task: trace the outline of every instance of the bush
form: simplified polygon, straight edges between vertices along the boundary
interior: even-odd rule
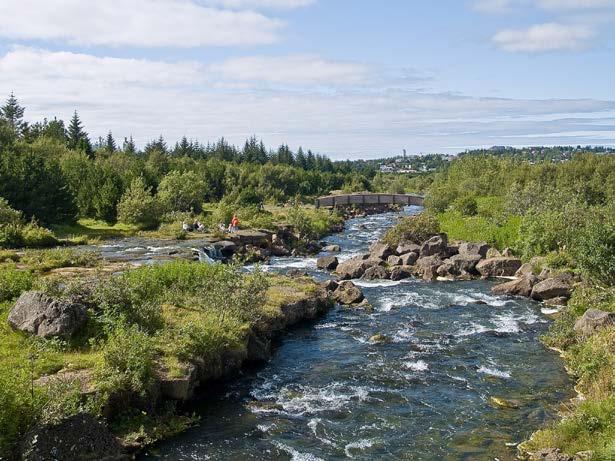
[[[96,371],[97,379],[102,390],[109,392],[128,391],[144,396],[148,393],[155,378],[154,373],[155,344],[152,338],[135,325],[126,327],[118,327],[109,338],[103,350],[103,360]]]
[[[135,225],[142,229],[153,229],[158,225],[160,214],[160,208],[158,203],[151,193],[151,188],[147,187],[142,177],[138,177],[132,181],[130,188],[123,195],[118,205],[118,219],[123,223]]]
[[[90,267],[95,265],[97,261],[95,252],[77,251],[67,248],[55,248],[57,249],[37,250],[30,250],[25,252],[21,259],[22,263],[38,271],[43,272],[58,268],[69,267]]]
[[[422,213],[418,215],[405,218],[387,232],[383,237],[383,241],[393,246],[396,246],[402,243],[411,243],[420,244],[432,237],[440,232],[440,226],[435,216],[429,213]]]
[[[29,223],[22,230],[22,237],[24,246],[30,248],[36,248],[51,247],[57,245],[59,242],[53,232],[48,229],[39,226],[35,223]]]
[[[579,268],[590,277],[601,283],[608,285],[615,285],[615,223],[611,222],[602,223],[594,221],[589,224],[580,234],[573,248],[574,256]]]
[[[0,225],[0,248],[16,248],[23,247],[23,232],[22,234],[23,227],[21,224],[13,223],[12,224]]]
[[[30,289],[34,281],[34,277],[30,271],[20,270],[10,266],[6,267],[0,267],[0,302],[11,300],[18,297],[22,293]]]
[[[4,198],[0,197],[0,226],[8,224],[20,224],[22,220],[22,213],[10,207],[8,203]]]
[[[172,171],[163,178],[158,188],[157,197],[162,207],[168,212],[178,211],[182,212],[192,211],[197,213],[201,211],[201,205],[204,200],[207,191],[207,187],[203,179],[194,172],[190,171],[182,173],[178,171]]]
[[[460,213],[465,216],[475,216],[478,212],[478,206],[477,202],[475,198],[470,196],[464,196],[455,200],[453,204],[453,208]]]

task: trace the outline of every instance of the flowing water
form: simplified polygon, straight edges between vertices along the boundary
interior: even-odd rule
[[[541,312],[540,306],[532,301],[490,295],[491,281],[425,283],[415,279],[401,282],[361,283],[366,296],[375,308],[373,312],[336,307],[315,323],[303,325],[285,334],[269,363],[245,375],[218,391],[206,391],[207,397],[193,408],[202,418],[200,425],[152,449],[142,459],[187,460],[333,460],[350,459],[451,460],[514,459],[514,446],[551,417],[559,402],[570,396],[570,383],[558,356],[541,345],[538,338],[548,327],[548,320]],[[341,260],[366,250],[370,243],[376,240],[398,217],[393,213],[349,220],[344,232],[327,240],[342,246]],[[300,267],[322,280],[328,275],[315,269],[315,258],[279,258],[266,269],[281,272]],[[497,397],[514,401],[517,408],[496,408],[490,398]],[[377,332],[386,335],[390,341],[378,345],[369,341]]]

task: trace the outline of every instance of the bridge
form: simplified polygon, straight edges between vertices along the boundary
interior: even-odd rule
[[[317,208],[324,207],[344,207],[353,206],[362,207],[382,205],[410,205],[423,206],[424,197],[416,194],[397,194],[375,193],[354,193],[352,194],[339,194],[320,197],[315,200],[315,205]]]

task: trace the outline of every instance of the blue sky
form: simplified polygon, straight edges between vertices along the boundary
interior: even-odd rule
[[[391,0],[111,0],[96,2],[81,0],[0,0],[0,83],[0,95],[13,91],[27,108],[26,116],[31,121],[56,116],[67,120],[76,108],[94,138],[111,130],[118,139],[132,135],[140,145],[162,134],[172,143],[184,135],[207,143],[223,136],[238,144],[253,133],[271,146],[287,142],[294,150],[300,145],[335,158],[367,158],[398,153],[457,152],[471,147],[496,145],[615,144],[615,0],[455,0],[425,1]]]

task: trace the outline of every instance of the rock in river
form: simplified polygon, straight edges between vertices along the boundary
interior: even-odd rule
[[[394,252],[390,245],[383,243],[376,243],[370,246],[370,258],[384,260],[393,254]]]
[[[320,269],[330,270],[334,270],[338,267],[339,261],[338,263],[338,258],[334,256],[324,256],[317,259],[317,267]]]
[[[531,294],[534,299],[541,301],[549,300],[549,299],[562,297],[569,298],[571,294],[571,287],[569,281],[562,277],[554,277],[541,281],[534,286]]]
[[[367,269],[363,275],[362,278],[366,280],[371,280],[388,279],[390,274],[386,268],[381,266],[374,266]]]
[[[448,243],[446,234],[442,234],[433,237],[428,240],[421,246],[420,253],[420,257],[426,257],[436,255],[445,255],[447,252],[447,245]]]
[[[520,259],[511,257],[497,257],[481,260],[476,266],[476,268],[483,277],[497,277],[514,276],[517,270],[521,267],[522,263]]]
[[[86,308],[80,304],[67,301],[54,299],[41,292],[30,291],[22,294],[9,313],[8,322],[12,328],[45,338],[54,337],[69,338],[85,324],[87,320]]]
[[[343,281],[338,287],[333,294],[334,299],[340,304],[349,305],[357,304],[363,301],[364,297],[363,293],[360,288],[355,285],[349,281]]]
[[[533,286],[537,283],[539,279],[536,276],[530,275],[497,285],[492,288],[492,293],[496,294],[528,297],[531,295]]]

